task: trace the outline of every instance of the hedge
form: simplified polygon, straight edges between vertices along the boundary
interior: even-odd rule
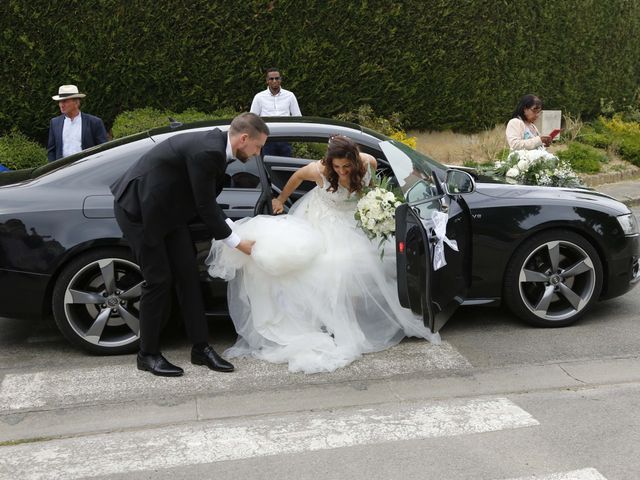
[[[370,104],[384,118],[399,110],[405,114],[407,128],[478,130],[507,120],[520,95],[534,91],[544,99],[545,106],[589,118],[599,113],[602,98],[616,106],[628,103],[640,82],[640,3],[636,0],[552,0],[496,2],[492,0],[407,0],[403,1],[299,0],[206,1],[142,0],[127,2],[120,0],[7,0],[0,3],[0,94],[3,99],[0,115],[0,134],[14,127],[44,142],[50,118],[58,112],[51,98],[60,84],[72,83],[88,94],[82,110],[102,117],[109,129],[120,112],[146,107],[180,112],[190,107],[207,112],[223,108],[247,110],[255,93],[265,87],[263,69],[276,64],[284,75],[283,87],[296,92],[303,114],[329,116]]]
[[[0,163],[12,170],[17,170],[36,167],[43,165],[47,163],[47,158],[46,149],[37,143],[29,139],[23,134],[15,130],[7,134],[0,137]]]
[[[234,117],[237,113],[232,108],[223,109],[210,113],[199,112],[194,109],[188,109],[183,112],[179,113],[168,111],[163,111],[153,108],[148,107],[124,112],[116,117],[113,123],[112,134],[113,138],[118,138],[137,133],[157,127],[166,126],[170,124],[170,119],[182,123],[188,123],[203,120],[230,118]]]

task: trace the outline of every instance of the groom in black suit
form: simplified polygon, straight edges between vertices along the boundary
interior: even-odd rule
[[[181,376],[184,370],[168,362],[160,352],[159,343],[160,329],[169,312],[173,285],[175,285],[188,336],[193,346],[191,353],[191,363],[207,366],[216,371],[232,371],[235,367],[218,355],[208,343],[208,332],[194,248],[188,228],[189,221],[198,215],[215,239],[220,239],[250,256],[253,242],[240,239],[230,228],[231,222],[216,202],[216,197],[220,193],[227,163],[236,158],[243,162],[260,153],[269,133],[268,127],[256,114],[244,113],[234,118],[227,134],[217,129],[208,131],[178,134],[158,144],[142,157],[111,186],[116,219],[140,266],[145,281],[140,302],[140,351],[137,358],[137,368],[162,376]]]

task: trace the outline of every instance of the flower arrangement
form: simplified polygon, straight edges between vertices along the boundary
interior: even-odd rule
[[[398,193],[389,188],[389,178],[384,178],[379,181],[375,181],[373,186],[365,190],[362,196],[357,203],[354,215],[358,227],[360,227],[370,240],[380,239],[379,246],[381,250],[381,259],[384,254],[383,244],[395,233],[395,210],[405,200]]]
[[[497,174],[505,176],[510,181],[530,185],[569,187],[577,187],[582,186],[582,182],[572,169],[568,161],[559,158],[543,149],[523,150],[512,151],[505,160],[495,162],[494,167]]]

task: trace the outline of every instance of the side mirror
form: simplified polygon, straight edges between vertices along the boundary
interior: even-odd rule
[[[446,172],[445,182],[444,187],[447,194],[454,195],[471,193],[475,191],[475,181],[472,176],[472,175],[465,171],[454,169],[448,169]]]

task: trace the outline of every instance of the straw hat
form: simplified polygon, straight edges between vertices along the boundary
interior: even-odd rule
[[[59,87],[58,95],[51,96],[54,101],[58,101],[73,98],[83,98],[87,95],[80,93],[76,85],[63,85]]]

